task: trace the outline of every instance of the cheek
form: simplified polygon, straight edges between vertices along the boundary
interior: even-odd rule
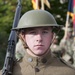
[[[32,46],[34,41],[32,40],[34,39],[28,36],[25,36],[25,41],[28,46]]]
[[[44,43],[48,46],[52,43],[53,35],[52,33],[51,35],[46,37],[46,39],[44,39]]]
[[[48,35],[47,41],[50,42],[51,42],[53,38],[53,34],[52,33],[49,37]]]
[[[51,34],[51,42],[53,39],[53,35],[55,34]]]

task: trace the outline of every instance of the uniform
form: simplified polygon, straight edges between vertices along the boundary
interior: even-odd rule
[[[73,52],[73,65],[75,68],[75,41],[74,41],[72,46],[74,54]],[[74,40],[75,40],[75,39],[74,38]]]
[[[24,57],[17,62],[16,63],[14,66],[13,73],[13,75],[75,75],[75,70],[69,66],[68,66],[64,63],[59,60],[55,55],[51,54],[51,52],[48,52],[48,54],[42,58],[35,58],[31,56],[26,53]],[[0,75],[1,75],[1,71],[0,70]]]
[[[42,58],[36,58],[32,57],[26,53],[23,59],[20,60],[22,61],[17,62],[15,66],[14,67],[13,75],[75,75],[75,70],[71,68],[65,64],[60,61],[57,57],[53,55],[49,52],[48,53],[48,54]]]
[[[64,55],[66,55],[67,54],[70,61],[71,58],[73,63],[73,54],[74,52],[72,47],[73,43],[73,38],[70,39],[66,41],[65,50],[65,54]],[[65,56],[63,56],[63,57],[64,57]],[[65,58],[65,60],[66,60],[66,59]]]
[[[63,39],[60,41],[60,45],[61,49],[65,51],[64,55],[62,57],[64,60],[72,64],[73,62],[73,55],[74,53],[73,48],[73,44],[74,40],[72,35],[70,35],[68,39]],[[72,34],[72,29],[70,28],[68,28],[68,35],[69,33]],[[70,60],[71,60],[71,61],[70,62]]]

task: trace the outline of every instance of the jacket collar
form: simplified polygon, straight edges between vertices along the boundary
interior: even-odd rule
[[[50,49],[48,53],[47,51],[47,54],[46,54],[41,57],[33,57],[26,52],[24,57],[23,60],[24,62],[32,66],[32,67],[36,67],[36,66],[40,67],[44,67],[48,62],[51,63],[53,58],[52,57],[52,52],[51,54]]]

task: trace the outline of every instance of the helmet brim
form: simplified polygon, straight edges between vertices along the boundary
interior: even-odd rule
[[[51,24],[44,24],[42,25],[35,25],[35,27],[32,25],[25,26],[27,25],[24,26],[26,27],[16,27],[11,29],[13,30],[17,30],[30,28],[43,27],[55,27],[57,28],[61,27],[59,28],[63,27],[63,25],[53,24],[49,25]]]

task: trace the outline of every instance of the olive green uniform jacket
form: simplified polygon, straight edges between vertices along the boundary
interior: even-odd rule
[[[43,58],[36,58],[35,56],[35,58],[31,56],[26,53],[22,60],[19,61],[19,63],[18,61],[14,67],[13,75],[75,75],[75,70],[63,63],[56,57],[49,52],[47,55],[43,56]]]
[[[15,64],[13,72],[13,75],[75,75],[75,70],[72,68],[68,66],[62,62],[55,56],[53,55],[49,52],[47,52],[49,53],[44,56],[42,57],[44,58],[39,58],[35,57],[35,58],[31,56],[26,53],[24,57],[19,61]]]

